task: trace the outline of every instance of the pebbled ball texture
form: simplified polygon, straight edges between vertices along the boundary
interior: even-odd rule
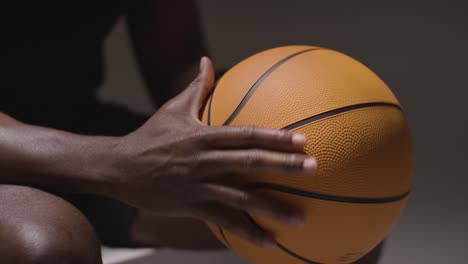
[[[257,193],[302,209],[306,217],[305,227],[291,227],[259,215],[245,215],[254,225],[273,231],[278,241],[278,247],[272,250],[260,248],[228,232],[209,224],[215,235],[232,250],[253,263],[259,264],[308,263],[351,263],[368,253],[384,239],[398,220],[407,201],[413,174],[413,152],[409,129],[404,115],[396,98],[384,82],[367,67],[350,57],[333,50],[310,46],[288,46],[268,50],[251,56],[229,70],[219,81],[212,95],[200,112],[203,123],[213,126],[229,125],[234,126],[250,125],[278,129],[287,129],[307,136],[306,152],[318,159],[318,170],[315,176],[276,174],[243,175],[236,178],[239,183]]]

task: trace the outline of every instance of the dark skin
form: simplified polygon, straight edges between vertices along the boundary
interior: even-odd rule
[[[295,137],[290,133],[259,128],[207,127],[198,120],[198,112],[201,104],[213,86],[213,69],[210,60],[204,57],[199,75],[185,91],[164,105],[139,129],[123,137],[89,137],[23,124],[1,113],[1,153],[5,153],[0,161],[1,181],[5,183],[20,183],[40,185],[67,191],[101,194],[116,198],[134,206],[163,216],[185,217],[208,221],[222,226],[243,237],[263,246],[274,243],[270,237],[237,219],[231,219],[224,211],[239,209],[264,214],[289,223],[296,223],[301,216],[287,207],[281,207],[235,187],[220,184],[219,178],[236,173],[264,172],[274,170],[301,172],[312,174],[316,168],[313,159],[301,152],[305,139],[299,135]],[[225,210],[209,207],[210,203],[215,203]],[[311,160],[312,164],[307,166],[306,159]]]
[[[236,216],[238,210],[259,213],[292,225],[301,225],[303,221],[301,213],[274,201],[267,200],[222,181],[233,175],[256,172],[282,171],[293,172],[306,177],[313,175],[316,169],[316,160],[303,153],[304,137],[286,132],[252,127],[207,127],[198,120],[198,113],[201,105],[212,88],[214,80],[213,66],[208,58],[203,58],[198,68],[198,60],[204,54],[195,2],[187,1],[182,9],[172,1],[142,1],[128,15],[129,28],[140,67],[156,104],[162,106],[142,127],[123,137],[106,137],[84,136],[47,128],[24,124],[0,112],[0,189],[26,197],[22,211],[7,210],[10,215],[0,217],[0,237],[13,242],[0,245],[0,254],[17,260],[27,252],[40,252],[24,258],[24,264],[38,259],[48,263],[60,263],[64,259],[71,263],[100,263],[99,253],[91,254],[90,259],[82,259],[82,252],[92,252],[89,247],[99,248],[92,229],[81,214],[68,203],[55,196],[36,189],[16,186],[21,185],[41,186],[53,191],[100,194],[113,197],[140,209],[131,231],[129,243],[136,246],[162,246],[192,249],[211,249],[223,247],[209,231],[204,222],[216,224],[262,247],[275,247],[274,238],[268,233],[255,228]],[[24,238],[5,232],[9,227],[8,219],[37,219],[33,226],[38,230],[48,230],[52,226],[63,226],[64,233],[51,234],[44,246],[42,239],[32,245],[41,245],[40,250],[31,250],[30,245],[23,245],[21,241],[36,241],[26,233]],[[17,206],[17,199],[9,195],[0,197],[2,205],[9,207]],[[49,258],[49,249],[63,248],[64,255],[57,259]],[[69,248],[66,233],[78,238],[78,247]],[[39,212],[50,212],[45,215],[61,215],[64,217],[45,221]],[[35,214],[33,208],[43,208]],[[372,260],[358,263],[376,263]],[[173,232],[182,228],[185,232]]]
[[[113,167],[122,168],[121,179],[111,181],[125,183],[116,185],[116,190],[110,190],[109,194],[137,207],[165,216],[181,217],[201,219],[224,226],[240,236],[262,245],[273,241],[259,231],[243,223],[240,219],[232,219],[229,212],[233,209],[245,210],[264,214],[290,224],[302,221],[300,215],[287,207],[281,207],[233,186],[223,184],[221,179],[227,175],[278,170],[310,174],[316,170],[315,161],[301,152],[305,140],[300,136],[296,136],[286,132],[269,130],[257,128],[207,127],[198,120],[200,105],[205,99],[213,86],[213,71],[209,59],[203,58],[200,75],[183,93],[167,103],[144,125],[139,129],[125,137],[123,144],[117,145],[117,153],[128,153]],[[219,209],[212,209],[212,203],[219,205]],[[131,182],[125,179],[131,176]],[[311,161],[312,165],[308,165],[307,161]],[[170,124],[170,127],[162,124]]]

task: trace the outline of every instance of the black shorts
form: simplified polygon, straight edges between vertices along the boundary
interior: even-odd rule
[[[143,124],[149,117],[132,113],[124,108],[111,105],[106,105],[95,102],[88,102],[73,105],[49,106],[33,106],[29,105],[26,109],[9,111],[5,111],[15,118],[26,123],[58,129],[84,135],[119,136],[128,134]],[[83,194],[68,194],[53,192],[55,194],[65,199],[79,209],[87,218],[94,228],[102,244],[113,247],[132,247],[128,242],[130,228],[136,216],[137,209],[114,199],[97,195]]]

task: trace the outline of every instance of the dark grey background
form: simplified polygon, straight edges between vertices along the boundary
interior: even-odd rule
[[[468,263],[468,230],[467,193],[468,175],[466,171],[468,142],[467,91],[468,63],[468,5],[463,1],[311,1],[304,0],[272,1],[223,1],[205,0],[200,2],[207,43],[218,68],[227,67],[256,52],[269,48],[283,45],[300,44],[316,45],[339,50],[352,56],[364,63],[381,76],[397,95],[404,107],[412,129],[416,153],[416,175],[411,199],[400,222],[390,236],[386,249],[383,263]],[[99,93],[104,100],[125,104],[138,111],[152,111],[142,87],[142,83],[125,39],[125,30],[122,23],[110,37],[108,44],[109,80]],[[183,262],[185,258],[202,263],[239,262],[236,257],[228,254],[202,255],[180,254],[176,256],[170,251],[165,251],[154,259],[168,263],[177,263],[173,257]]]

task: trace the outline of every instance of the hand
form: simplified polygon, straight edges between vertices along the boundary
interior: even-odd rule
[[[112,188],[111,195],[137,207],[167,216],[191,217],[217,224],[237,235],[261,245],[271,247],[275,245],[273,238],[268,234],[254,227],[243,219],[239,210],[262,214],[293,225],[300,225],[303,221],[300,215],[291,208],[275,203],[231,185],[222,183],[226,175],[233,175],[277,171],[295,172],[312,175],[316,169],[316,160],[302,152],[305,142],[304,136],[287,132],[253,127],[212,127],[204,125],[198,118],[200,107],[213,87],[214,77],[211,61],[207,58],[202,58],[198,77],[179,95],[168,102],[141,127],[132,133],[120,139],[118,150],[118,161],[113,164]]]

